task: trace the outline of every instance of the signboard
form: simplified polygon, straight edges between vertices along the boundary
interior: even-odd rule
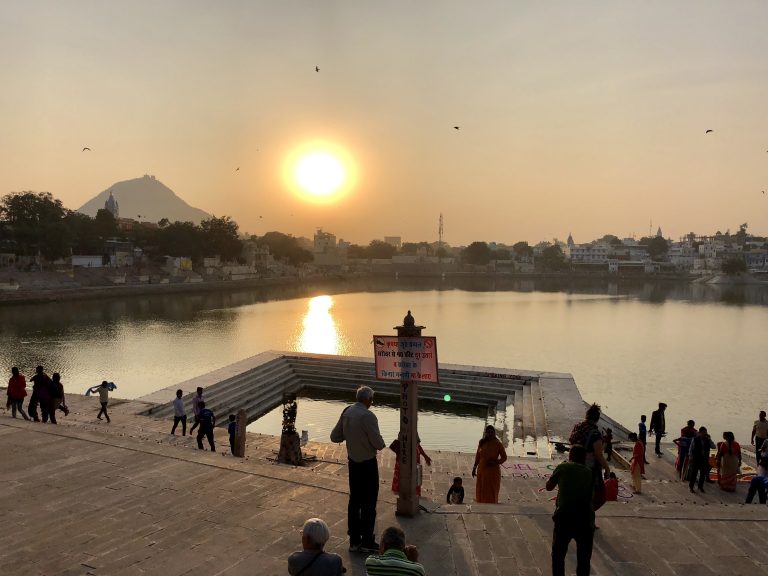
[[[381,380],[396,380],[420,382],[438,383],[438,370],[436,340],[435,336],[421,337],[374,336],[374,350],[376,379]]]

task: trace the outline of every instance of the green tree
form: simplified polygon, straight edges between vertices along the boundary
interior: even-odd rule
[[[380,240],[372,240],[367,249],[368,257],[372,259],[391,259],[396,252],[396,248],[389,244]]]
[[[533,256],[533,248],[529,246],[528,242],[521,241],[513,244],[513,250],[514,254],[518,257],[529,258]]]
[[[362,246],[355,244],[351,244],[347,250],[347,257],[354,259],[367,259],[368,257],[367,247]]]
[[[739,230],[735,235],[737,244],[740,246],[744,246],[746,244],[747,236],[747,232],[748,224],[744,223],[740,225]]]
[[[747,267],[746,262],[744,258],[739,256],[734,256],[724,261],[721,266],[721,270],[725,273],[729,275],[736,275],[747,272]]]
[[[555,244],[544,248],[541,256],[536,259],[536,266],[545,271],[558,271],[562,270],[567,266],[563,252],[559,245]]]
[[[507,260],[511,259],[511,253],[509,249],[503,248],[498,248],[497,250],[493,251],[491,255],[491,259],[496,260]]]
[[[424,242],[412,243],[403,243],[400,250],[402,254],[411,255],[417,254],[420,248],[425,248],[427,256],[432,254],[432,248],[428,242],[422,241]]]
[[[651,237],[644,237],[639,242],[640,245],[646,245],[648,253],[651,258],[655,260],[663,256],[668,252],[669,246],[667,240],[660,236],[655,236]]]
[[[295,237],[274,231],[266,233],[263,237],[254,237],[259,244],[268,246],[273,257],[277,259],[288,263],[295,266],[304,263],[313,261],[313,255],[310,251],[300,247]]]
[[[242,242],[239,238],[238,233],[238,225],[230,217],[226,216],[219,218],[214,216],[209,219],[203,220],[200,225],[202,234],[203,249],[208,256],[219,255],[224,261],[231,261],[237,259],[240,255],[242,251]]]
[[[101,254],[103,251],[103,242],[97,231],[95,220],[89,216],[75,211],[68,211],[64,219],[64,224],[68,232],[68,236],[71,249],[74,254]]]
[[[7,239],[14,243],[17,253],[28,255],[40,253],[48,260],[54,260],[68,253],[67,232],[64,222],[66,212],[60,200],[54,198],[50,193],[25,191],[6,195],[0,201],[0,216]]]
[[[158,231],[159,233],[157,237],[159,250],[161,255],[173,256],[177,257],[182,256],[192,257],[195,261],[202,257],[203,253],[203,246],[201,229],[192,222],[179,222],[177,221]]]
[[[117,221],[112,213],[105,209],[99,209],[94,220],[96,234],[105,240],[113,237],[118,234],[118,228]]]
[[[462,261],[468,264],[477,265],[487,265],[491,259],[491,251],[487,243],[478,241],[472,243],[462,251],[461,256]]]

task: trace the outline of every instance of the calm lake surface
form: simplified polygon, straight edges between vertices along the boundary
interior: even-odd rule
[[[10,377],[10,367],[17,364],[29,376],[38,362],[50,372],[59,371],[68,393],[79,393],[106,378],[119,384],[117,396],[134,398],[269,349],[363,356],[372,356],[371,335],[390,334],[410,308],[418,324],[426,325],[425,335],[437,335],[440,362],[572,373],[585,399],[599,402],[612,417],[633,428],[642,412],[649,415],[659,401],[668,402],[667,427],[674,432],[689,418],[706,425],[718,438],[723,430],[732,430],[740,442],[748,444],[752,421],[768,404],[765,381],[768,370],[768,291],[764,287],[735,289],[692,285],[610,284],[588,285],[475,279],[458,282],[374,280],[332,282],[229,293],[188,294],[7,307],[0,308],[0,361]],[[471,446],[479,439],[482,417],[470,414],[472,435]],[[446,442],[429,441],[424,430],[424,445],[445,447]],[[333,404],[332,421],[338,416],[337,404]]]

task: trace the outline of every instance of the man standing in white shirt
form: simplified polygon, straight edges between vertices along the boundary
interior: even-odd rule
[[[385,443],[380,433],[377,418],[370,410],[374,393],[370,387],[362,386],[357,389],[356,396],[357,402],[343,411],[338,422],[332,431],[330,437],[333,442],[346,441],[348,457],[349,479],[348,532],[350,539],[350,551],[378,552],[379,544],[375,542],[374,534],[379,483],[377,452],[385,447]]]
[[[174,423],[171,431],[171,435],[175,435],[175,431],[180,421],[182,424],[182,435],[186,436],[186,427],[187,419],[185,411],[184,403],[182,399],[183,391],[180,389],[176,391],[176,397],[173,401],[174,411]]]
[[[755,452],[758,458],[762,451],[763,445],[768,437],[768,422],[765,411],[761,411],[759,414],[759,419],[755,421],[752,432],[751,442],[755,447]]]

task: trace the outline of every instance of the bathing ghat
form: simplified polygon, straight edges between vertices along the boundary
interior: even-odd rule
[[[284,394],[311,387],[353,390],[360,384],[371,384],[378,393],[397,393],[397,384],[374,381],[371,359],[269,352],[135,400],[114,400],[111,404],[112,423],[95,420],[97,399],[68,395],[71,413],[57,425],[26,422],[0,410],[0,450],[2,454],[0,508],[6,529],[0,532],[0,573],[17,575],[286,574],[286,556],[300,547],[298,532],[305,518],[319,516],[327,520],[333,535],[326,549],[341,554],[350,575],[363,574],[363,556],[347,552],[346,523],[347,484],[344,445],[310,442],[303,450],[317,459],[302,468],[274,464],[279,438],[249,433],[245,459],[197,450],[192,437],[171,436],[168,404],[176,389],[206,388],[206,402],[220,415],[242,406],[252,420],[279,403]],[[474,488],[470,473],[474,455],[454,452],[431,453],[434,465],[425,468],[422,504],[426,510],[413,519],[394,517],[396,495],[389,491],[394,455],[385,449],[381,454],[377,533],[390,524],[400,524],[419,551],[429,574],[474,575],[549,574],[553,495],[541,489],[560,456],[548,447],[583,417],[585,406],[571,375],[442,364],[439,388],[420,387],[421,398],[450,393],[457,401],[472,400],[495,406],[495,424],[509,442],[510,460],[504,465],[500,505],[473,504]],[[622,489],[618,500],[599,510],[592,573],[601,575],[768,574],[768,551],[764,545],[765,506],[744,506],[745,484],[730,495],[709,484],[705,494],[689,494],[687,486],[674,480],[674,446],[668,444],[663,458],[651,460],[641,496]],[[445,505],[445,494],[453,476],[463,476],[467,494],[464,506]],[[619,452],[613,466],[625,487],[630,483]],[[227,445],[225,429],[215,430],[222,451]],[[573,574],[575,555],[568,557],[567,571]]]

